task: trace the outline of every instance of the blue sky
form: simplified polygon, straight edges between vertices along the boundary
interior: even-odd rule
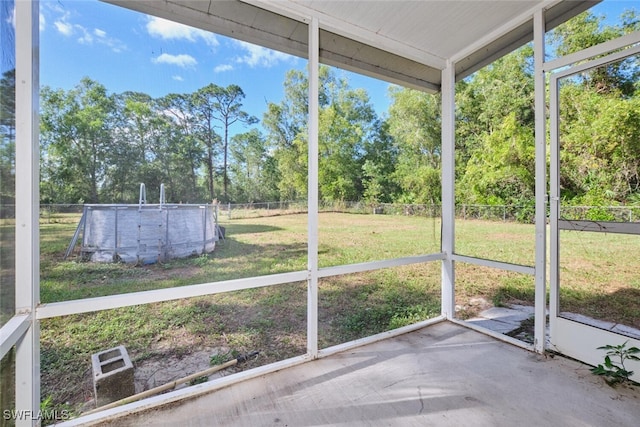
[[[103,84],[110,93],[120,93],[128,90],[144,92],[154,97],[160,97],[170,93],[190,93],[211,83],[223,86],[238,84],[246,95],[244,102],[245,110],[261,119],[268,102],[281,102],[283,95],[283,84],[287,70],[293,69],[306,70],[306,60],[253,45],[92,0],[42,0],[40,29],[41,85],[68,90],[78,84],[82,77],[87,76]],[[388,109],[387,83],[343,71],[337,71],[349,80],[351,87],[366,87],[380,114]]]
[[[283,95],[282,85],[288,69],[306,69],[306,60],[216,35],[93,0],[41,0],[40,41],[41,85],[68,90],[78,84],[82,77],[87,76],[103,84],[111,94],[130,90],[143,92],[157,98],[170,93],[190,93],[211,83],[223,86],[236,83],[245,91],[244,109],[261,120],[267,102],[279,102]],[[351,87],[362,87],[366,89],[379,115],[386,113],[388,106],[387,83],[343,71],[338,72],[349,80]],[[622,10],[634,7],[639,10],[638,1],[607,0],[593,9],[596,14],[606,14],[610,19],[619,17]]]

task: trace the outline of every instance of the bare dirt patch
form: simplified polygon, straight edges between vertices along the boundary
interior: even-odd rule
[[[155,356],[134,362],[134,381],[136,394],[185,378],[190,375],[198,373],[210,368],[215,357],[223,358],[230,353],[230,349],[226,347],[217,347],[215,348],[206,348],[194,351],[188,354],[175,354],[168,350],[164,355],[159,352]],[[93,394],[93,384],[90,375],[85,375],[82,390],[83,400],[82,412],[88,411],[95,408],[95,398]],[[233,371],[233,367],[213,373],[198,380],[202,382],[222,377]],[[192,381],[176,385],[173,391],[193,384]],[[131,355],[135,359],[134,355]]]

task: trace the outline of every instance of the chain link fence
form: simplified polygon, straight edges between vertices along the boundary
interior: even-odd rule
[[[346,202],[320,201],[319,206],[320,212],[336,212],[361,214],[422,216],[432,218],[440,218],[442,205],[385,203],[375,204],[360,202]],[[219,204],[219,219],[225,220],[308,213],[307,201],[277,201],[271,202],[236,204]],[[455,208],[456,218],[466,220],[514,221],[533,224],[535,212],[532,206],[459,204]],[[640,222],[640,206],[562,206],[560,218],[570,220],[587,220],[629,222]],[[83,204],[42,204],[40,208],[40,220],[44,223],[54,223],[77,222],[83,210]],[[11,205],[2,205],[3,210],[9,215],[4,218],[13,218],[15,207]]]
[[[441,214],[441,204],[410,204],[388,203],[373,204],[364,202],[330,201],[319,201],[319,212],[338,212],[359,214],[402,215],[420,216],[432,218],[439,218]],[[509,221],[534,224],[535,219],[535,210],[533,205],[520,206],[516,205],[496,205],[458,204],[455,208],[456,218],[466,220],[476,220]],[[250,204],[228,204],[220,206],[220,218],[233,219],[281,215],[303,213],[307,213],[307,201],[284,201],[280,202],[254,203]],[[561,210],[562,219],[577,219],[617,221],[622,222],[640,222],[640,206],[564,206]]]
[[[569,220],[583,220],[604,221],[627,222],[640,222],[640,206],[565,206],[561,208],[560,215],[562,219]]]
[[[40,204],[40,223],[78,223],[82,214],[84,208],[84,204]]]
[[[306,201],[278,201],[276,202],[246,203],[244,204],[220,204],[218,207],[218,216],[219,220],[226,220],[272,216],[287,215],[306,213],[308,210]]]
[[[335,201],[319,201],[319,212],[334,212],[360,214],[417,216],[432,218],[439,218],[441,214],[441,204],[412,204],[384,203],[374,204],[363,202]],[[295,202],[287,201],[280,202],[241,204],[228,204],[220,205],[220,217],[228,220],[235,219],[303,213],[308,213],[306,200]],[[519,219],[525,209],[515,206],[463,205],[457,205],[456,210],[456,217],[464,219],[478,219],[508,221],[514,221]],[[533,212],[530,219],[533,221]]]

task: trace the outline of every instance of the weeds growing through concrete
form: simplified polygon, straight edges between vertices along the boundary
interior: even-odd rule
[[[633,371],[628,370],[625,365],[625,361],[633,360],[640,361],[640,348],[636,347],[631,347],[627,348],[628,341],[618,345],[607,345],[596,348],[599,350],[606,350],[606,354],[604,359],[604,363],[599,365],[591,370],[593,374],[604,376],[607,383],[612,386],[615,386],[622,383],[632,383],[638,385],[629,378],[633,375]],[[616,359],[616,362],[611,360],[612,357]]]

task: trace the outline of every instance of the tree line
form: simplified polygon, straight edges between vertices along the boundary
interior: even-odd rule
[[[306,199],[307,190],[307,73],[293,69],[285,76],[283,101],[268,104],[261,120],[243,111],[244,92],[238,85],[218,86],[213,83],[190,94],[170,94],[156,99],[139,91],[113,94],[98,82],[85,77],[71,90],[41,88],[41,203],[136,203],[140,182],[153,189],[165,184],[167,201],[195,203],[216,200],[238,203]],[[319,192],[322,200],[438,204],[441,196],[441,171],[440,96],[390,85],[391,108],[378,117],[365,90],[353,88],[332,69],[323,65],[320,70],[319,127]],[[533,209],[535,180],[533,50],[528,44],[456,84],[456,197],[458,202],[494,205],[521,205]],[[563,80],[560,92],[561,118],[561,195],[567,204],[599,205],[640,204],[640,62],[637,56]],[[624,13],[619,24],[603,26],[603,18],[586,12],[559,27],[549,35],[556,55],[568,54],[640,29],[639,17],[634,11]],[[10,179],[13,161],[10,157],[12,134],[11,115],[3,110],[0,123],[3,139],[0,157],[2,179]],[[13,76],[6,72],[0,84],[10,86]]]

